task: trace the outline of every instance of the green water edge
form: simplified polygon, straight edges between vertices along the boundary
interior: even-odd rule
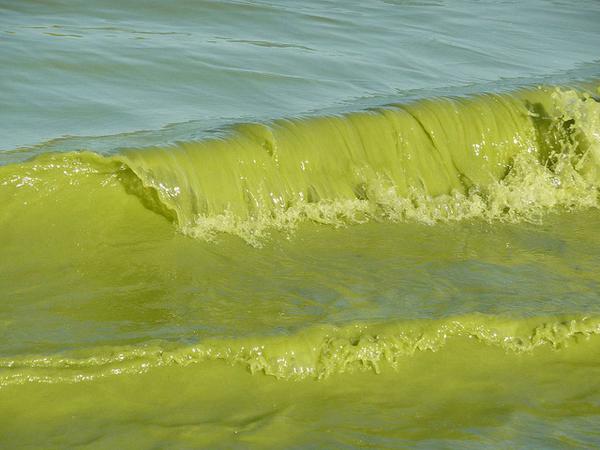
[[[1,441],[5,447],[85,448],[229,447],[553,447],[597,445],[600,308],[598,297],[600,267],[597,160],[598,106],[594,99],[573,91],[551,90],[516,95],[416,104],[407,116],[405,107],[357,116],[241,128],[225,141],[185,143],[178,148],[132,151],[108,158],[88,153],[46,154],[25,163],[0,167],[0,227],[4,241],[0,251],[2,339],[0,346]],[[548,105],[541,116],[526,103],[529,94]],[[389,130],[417,145],[389,145]],[[277,146],[278,164],[264,145],[265,132]],[[333,159],[318,153],[323,141],[337,150]],[[264,162],[256,166],[240,163],[240,153]],[[243,189],[222,182],[245,175]],[[410,163],[389,168],[395,157]],[[209,171],[210,165],[227,167],[224,172]],[[336,178],[330,167],[346,167]],[[378,129],[366,141],[363,130]],[[307,172],[305,160],[319,169]]]

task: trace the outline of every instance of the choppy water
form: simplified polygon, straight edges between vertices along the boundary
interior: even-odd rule
[[[0,442],[4,447],[85,448],[377,447],[594,447],[600,445],[600,215],[598,211],[600,179],[600,4],[594,2],[530,1],[219,2],[182,0],[175,2],[0,2],[0,396]]]

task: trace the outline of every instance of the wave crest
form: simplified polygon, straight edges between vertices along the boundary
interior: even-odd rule
[[[338,117],[277,121],[270,125],[254,124],[240,125],[225,139],[182,144],[175,148],[128,152],[119,157],[139,178],[144,186],[154,189],[163,204],[176,215],[181,230],[190,236],[211,240],[218,233],[232,233],[258,247],[272,229],[291,231],[303,220],[338,226],[376,220],[435,222],[471,219],[536,221],[549,208],[577,209],[598,206],[600,151],[600,105],[590,94],[569,90],[542,88],[509,95],[485,95],[469,99],[444,99],[423,101],[410,105],[394,105],[380,109]]]

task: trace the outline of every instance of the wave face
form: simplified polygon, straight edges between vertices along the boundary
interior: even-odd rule
[[[270,126],[254,124],[240,126],[226,139],[201,143],[187,143],[175,148],[128,153],[120,158],[140,179],[143,185],[155,189],[162,204],[176,214],[179,225],[186,234],[207,238],[217,231],[235,233],[254,244],[269,227],[290,227],[303,218],[329,224],[354,223],[374,219],[434,221],[482,217],[490,219],[510,217],[532,218],[541,208],[556,206],[596,206],[598,181],[600,105],[590,97],[572,92],[525,92],[512,96],[483,96],[468,100],[446,100],[428,101],[336,117],[275,122]]]
[[[468,99],[438,99],[382,108],[340,116],[275,121],[269,124],[244,124],[233,127],[225,138],[183,143],[173,147],[126,151],[113,157],[101,157],[85,153],[62,156],[45,156],[18,169],[14,166],[5,170],[4,184],[21,184],[32,177],[18,170],[39,172],[44,165],[54,166],[56,158],[69,168],[69,178],[83,171],[110,171],[148,206],[176,223],[180,231],[190,236],[209,240],[221,232],[238,235],[252,245],[260,245],[271,230],[291,230],[302,220],[337,225],[386,220],[397,221],[414,220],[427,223],[479,218],[487,220],[535,220],[546,210],[557,207],[571,209],[597,206],[600,156],[600,104],[592,95],[581,91],[541,88],[509,95],[483,95]]]

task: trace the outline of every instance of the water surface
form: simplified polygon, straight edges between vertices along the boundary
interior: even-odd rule
[[[403,1],[345,2],[189,1],[170,2],[3,2],[0,6],[0,234],[0,443],[9,448],[259,448],[304,447],[533,448],[597,447],[600,443],[600,239],[600,121],[599,82],[600,6],[597,2]]]

